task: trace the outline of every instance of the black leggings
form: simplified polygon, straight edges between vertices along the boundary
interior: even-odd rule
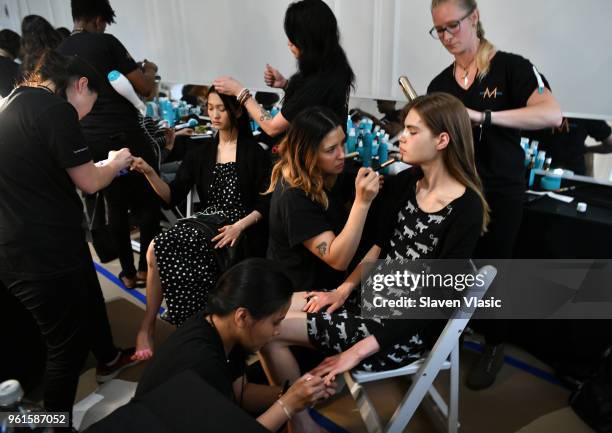
[[[118,351],[114,344],[101,290],[91,257],[89,257],[81,267],[57,278],[35,281],[23,281],[11,279],[1,279],[11,295],[16,297],[33,316],[44,338],[46,346],[46,364],[44,398],[45,410],[52,411],[72,412],[80,372],[85,362],[87,354],[91,350],[99,362],[110,363],[117,355]]]
[[[123,273],[131,278],[138,271],[147,272],[146,254],[149,244],[159,232],[160,215],[158,198],[144,177],[138,173],[131,173],[116,179],[103,191],[108,204],[108,211],[109,225],[117,246],[119,259]],[[134,258],[131,244],[129,210],[137,219],[140,232],[140,254],[137,270],[134,265]]]

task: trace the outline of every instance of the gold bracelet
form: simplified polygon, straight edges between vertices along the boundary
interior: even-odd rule
[[[282,401],[280,398],[277,401],[285,413],[289,421],[292,417],[292,413]]]

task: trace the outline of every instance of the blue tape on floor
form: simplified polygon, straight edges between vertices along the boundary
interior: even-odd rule
[[[309,413],[313,419],[317,424],[325,429],[330,433],[351,433],[339,426],[329,419],[313,409],[309,409]]]
[[[96,262],[94,262],[95,267],[97,272],[104,276],[110,281],[124,291],[137,299],[145,305],[147,304],[146,296],[141,293],[135,289],[127,289],[123,284],[119,278],[118,278],[100,264]],[[162,307],[160,307],[159,314],[161,314],[166,310]]]
[[[551,384],[560,386],[565,388],[565,386],[552,374],[530,365],[513,357],[509,356],[505,356],[504,362],[509,365],[539,378]],[[480,344],[475,342],[465,341],[464,343],[464,347],[479,352],[483,352],[483,346]]]

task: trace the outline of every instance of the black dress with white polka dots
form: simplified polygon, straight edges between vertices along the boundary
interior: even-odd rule
[[[208,291],[215,285],[220,273],[212,251],[212,243],[203,233],[191,226],[184,224],[177,224],[155,238],[155,253],[167,308],[164,319],[179,327],[188,318],[206,307]],[[238,187],[238,179],[235,162],[225,163],[217,163],[214,168],[206,207],[211,211],[224,213],[231,224],[247,215]]]

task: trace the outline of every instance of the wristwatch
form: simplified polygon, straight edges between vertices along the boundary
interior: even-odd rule
[[[491,126],[492,122],[492,111],[490,110],[485,110],[484,113],[484,117],[482,125],[486,127],[487,127]]]

